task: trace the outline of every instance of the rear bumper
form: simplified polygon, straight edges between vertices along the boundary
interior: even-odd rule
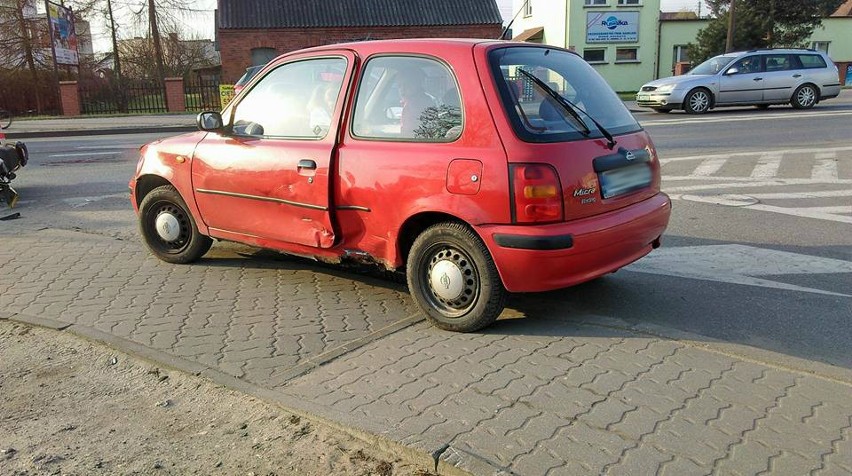
[[[651,251],[654,243],[662,234],[667,226],[671,211],[671,204],[667,195],[660,193],[650,199],[610,213],[566,223],[536,226],[500,225],[479,226],[476,230],[485,242],[496,264],[505,288],[511,292],[534,292],[552,290],[575,285],[614,271],[637,260]]]

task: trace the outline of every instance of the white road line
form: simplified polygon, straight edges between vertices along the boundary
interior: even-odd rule
[[[717,172],[727,161],[729,159],[716,158],[718,159],[708,159],[703,161],[694,171],[692,175],[699,177],[705,177],[710,176]]]
[[[777,153],[766,153],[761,156],[751,175],[752,178],[763,179],[775,177],[780,167],[782,155]]]
[[[728,159],[746,157],[760,156],[769,152],[779,154],[806,153],[816,153],[841,152],[852,151],[852,147],[846,146],[844,147],[835,147],[815,149],[811,148],[782,149],[767,151],[738,152],[723,154],[713,154],[673,157],[660,159],[660,163],[664,165],[668,163],[675,162],[695,160],[703,160],[717,158],[723,158]]]
[[[738,188],[748,188],[775,187],[789,185],[805,185],[822,184],[843,185],[852,184],[852,180],[838,180],[830,182],[824,181],[817,181],[809,179],[776,179],[772,181],[747,181],[753,179],[747,179],[733,183],[719,183],[698,185],[674,187],[663,186],[663,191],[670,194],[696,191]],[[667,181],[670,178],[666,177]],[[693,176],[692,179],[697,179]]]
[[[120,153],[120,151],[111,151],[107,152],[97,152],[75,153],[70,153],[56,154],[47,156],[51,158],[60,157],[84,157],[96,155],[115,155]]]
[[[845,190],[820,191],[804,192],[773,193],[755,194],[749,194],[752,198],[769,200],[794,199],[826,198],[843,197],[847,197],[852,196],[852,189]]]
[[[848,206],[841,206],[819,207],[815,207],[797,208],[800,210],[805,210],[817,213],[836,214],[852,214],[852,205]]]
[[[674,194],[669,196],[674,200],[681,200],[727,206],[745,209],[775,213],[806,218],[809,218],[842,223],[852,224],[852,216],[839,215],[835,213],[852,213],[852,207],[835,207],[791,208],[774,206],[758,203],[748,202],[746,195],[741,198],[734,196],[710,196],[680,195]]]
[[[816,162],[812,170],[812,178],[817,179],[825,180],[838,179],[837,152],[822,152],[816,154]]]
[[[852,115],[851,111],[832,111],[834,112],[811,113],[798,113],[792,112],[789,114],[759,114],[743,116],[709,117],[696,118],[659,120],[639,121],[644,126],[684,125],[695,124],[720,123],[727,122],[738,122],[759,120],[780,119],[798,119],[818,117],[841,116]]]
[[[115,149],[130,150],[134,149],[138,150],[142,145],[120,144],[121,145],[97,146],[77,146],[76,149],[81,150],[95,150],[108,149],[112,150]]]

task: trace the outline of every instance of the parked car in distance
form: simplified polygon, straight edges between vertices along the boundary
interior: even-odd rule
[[[558,48],[500,41],[435,39],[375,41],[317,47],[280,56],[222,112],[204,112],[197,117],[200,131],[146,145],[129,184],[143,239],[154,255],[170,263],[189,263],[202,257],[217,238],[335,263],[353,261],[376,264],[390,270],[405,271],[412,298],[435,325],[452,331],[473,331],[491,324],[503,310],[507,292],[538,292],[572,286],[612,272],[635,261],[659,246],[670,215],[670,199],[660,191],[660,164],[652,141],[604,80],[577,54]]]
[[[234,85],[234,93],[239,94],[251,80],[265,65],[259,65],[257,66],[253,66],[246,68],[244,73]]]
[[[776,104],[789,104],[798,109],[809,109],[821,101],[839,96],[841,87],[838,68],[826,54],[814,50],[796,49],[763,49],[719,55],[704,62],[686,74],[655,80],[642,86],[636,97],[637,104],[664,113],[678,108],[692,114],[702,114],[715,107],[753,105],[763,109]]]

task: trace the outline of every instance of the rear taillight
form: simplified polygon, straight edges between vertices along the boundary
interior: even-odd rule
[[[511,166],[510,170],[513,190],[513,219],[515,223],[535,223],[563,221],[563,201],[562,190],[556,170],[549,165],[541,164],[520,164]]]

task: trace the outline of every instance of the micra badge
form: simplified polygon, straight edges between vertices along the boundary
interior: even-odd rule
[[[573,196],[576,197],[582,197],[594,194],[597,190],[594,188],[578,188],[573,192]]]

